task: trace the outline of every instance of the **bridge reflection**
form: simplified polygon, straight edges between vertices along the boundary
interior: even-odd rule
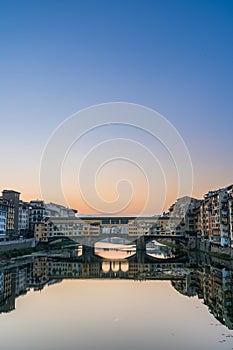
[[[164,260],[172,262],[187,261],[189,252],[178,249],[177,250],[164,246],[159,247],[161,251],[156,250],[155,253],[157,253],[157,258],[153,252],[155,250],[148,250],[146,245],[143,240],[142,246],[138,243],[133,249],[132,245],[129,249],[123,251],[122,254],[122,249],[112,248],[102,248],[104,249],[99,248],[95,249],[95,246],[82,245],[82,254],[83,255],[79,256],[80,261],[88,262],[101,259],[108,256],[110,259],[113,255],[112,252],[120,252],[123,259],[131,262],[144,263],[164,262]],[[110,254],[106,254],[107,251]]]
[[[109,273],[111,271],[116,273],[121,272],[126,273],[129,269],[129,264],[127,262],[121,261],[107,261],[102,263],[102,269],[103,273]]]
[[[89,257],[82,255],[78,257],[77,250],[71,251],[64,251],[59,257],[57,251],[52,254],[44,255],[13,261],[0,268],[0,312],[9,312],[15,309],[15,301],[18,296],[25,294],[31,289],[37,290],[41,290],[47,285],[58,283],[65,279],[82,279],[97,278],[102,279],[115,278],[137,280],[143,281],[150,280],[170,280],[173,287],[180,293],[189,297],[194,296],[198,296],[208,307],[210,312],[222,323],[226,325],[229,329],[233,329],[233,267],[231,261],[221,261],[216,258],[193,253],[185,257],[179,257],[175,259],[158,259],[138,261],[136,253],[128,259],[120,260],[107,260],[92,253]]]

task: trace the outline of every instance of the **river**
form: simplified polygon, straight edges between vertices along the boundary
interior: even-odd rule
[[[233,349],[233,291],[231,262],[220,261],[203,255],[195,254],[179,261],[171,258],[160,260],[150,256],[142,263],[138,263],[133,252],[129,254],[125,246],[117,259],[116,250],[110,260],[111,251],[104,248],[100,255],[84,260],[78,251],[61,256],[55,255],[30,257],[9,262],[0,268],[0,326],[1,346],[2,350],[42,350],[125,349],[166,350]]]

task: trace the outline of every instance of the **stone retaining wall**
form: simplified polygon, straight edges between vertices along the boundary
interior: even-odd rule
[[[8,241],[2,242],[0,242],[0,251],[6,251],[16,249],[20,249],[31,248],[35,246],[35,241],[32,237],[32,239],[28,239],[22,240],[11,241],[7,242]]]

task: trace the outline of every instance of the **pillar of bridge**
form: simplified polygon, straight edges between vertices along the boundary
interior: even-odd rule
[[[119,272],[120,266],[120,265],[119,261],[111,261],[111,271],[117,273],[115,272]]]
[[[144,263],[146,251],[146,245],[144,236],[139,237],[136,241],[136,254],[137,262],[140,263]]]
[[[82,245],[82,256],[85,262],[91,262],[92,258],[93,257],[95,253],[95,249],[94,245]]]
[[[180,254],[181,248],[181,244],[179,240],[172,240],[172,243],[176,246],[172,248],[172,250],[173,254],[178,255]]]

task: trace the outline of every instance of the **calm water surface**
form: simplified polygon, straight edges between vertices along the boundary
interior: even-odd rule
[[[122,263],[118,262],[118,271],[110,271],[116,266],[116,262],[94,260],[87,262],[72,258],[61,259],[52,257],[37,257],[27,261],[14,263],[0,269],[1,303],[0,325],[1,349],[7,350],[20,349],[50,350],[97,349],[166,349],[189,350],[210,349],[233,349],[232,317],[232,270],[227,266],[221,266],[219,262],[210,262],[208,266],[202,260],[196,268],[183,264],[165,264],[146,262],[139,264],[133,260],[123,264],[123,273],[119,270]]]

